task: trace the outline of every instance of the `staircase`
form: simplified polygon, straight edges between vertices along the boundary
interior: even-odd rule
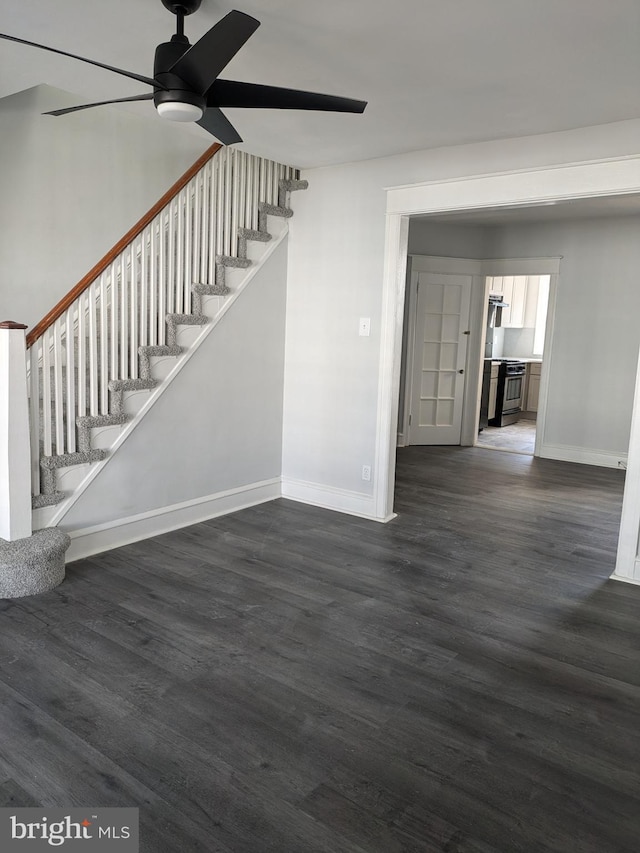
[[[296,169],[216,145],[161,202],[80,284],[29,336],[28,364],[30,399],[34,528],[55,525],[132,429],[230,307],[272,245],[284,238],[287,219],[293,215],[289,202],[291,192],[307,188]]]

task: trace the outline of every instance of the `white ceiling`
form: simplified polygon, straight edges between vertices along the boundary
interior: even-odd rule
[[[338,94],[370,101],[364,115],[228,109],[227,113],[244,138],[247,150],[304,167],[365,159],[414,150],[555,131],[640,117],[640,0],[366,0],[237,0],[237,5],[211,0],[203,0],[201,9],[185,22],[192,43],[234,7],[256,17],[263,24],[223,72],[229,78]],[[151,76],[155,44],[168,40],[174,29],[174,17],[156,0],[0,0],[0,31]],[[78,102],[130,96],[145,91],[145,86],[76,61],[0,40],[0,97],[43,83],[79,94]],[[148,113],[154,108],[149,104],[118,108]],[[184,132],[205,133],[194,125]]]

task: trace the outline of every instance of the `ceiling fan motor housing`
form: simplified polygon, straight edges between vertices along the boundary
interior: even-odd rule
[[[201,4],[201,0],[162,0],[163,5],[170,11],[176,14],[182,13],[184,15],[189,15],[198,10]]]
[[[174,36],[171,41],[159,44],[156,49],[154,65],[154,79],[166,89],[154,88],[154,103],[160,115],[164,117],[179,121],[196,121],[200,119],[206,108],[206,99],[203,95],[193,92],[189,86],[178,76],[166,70],[172,67],[183,54],[189,49],[190,45],[186,37]]]

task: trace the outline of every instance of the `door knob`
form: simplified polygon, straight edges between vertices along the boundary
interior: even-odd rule
[[[459,370],[458,371],[459,374],[464,374],[464,369],[461,369]]]

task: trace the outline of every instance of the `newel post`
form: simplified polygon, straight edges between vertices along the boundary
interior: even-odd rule
[[[32,533],[30,437],[26,361],[25,325],[11,321],[2,321],[0,325],[0,538],[11,541],[30,537]]]

